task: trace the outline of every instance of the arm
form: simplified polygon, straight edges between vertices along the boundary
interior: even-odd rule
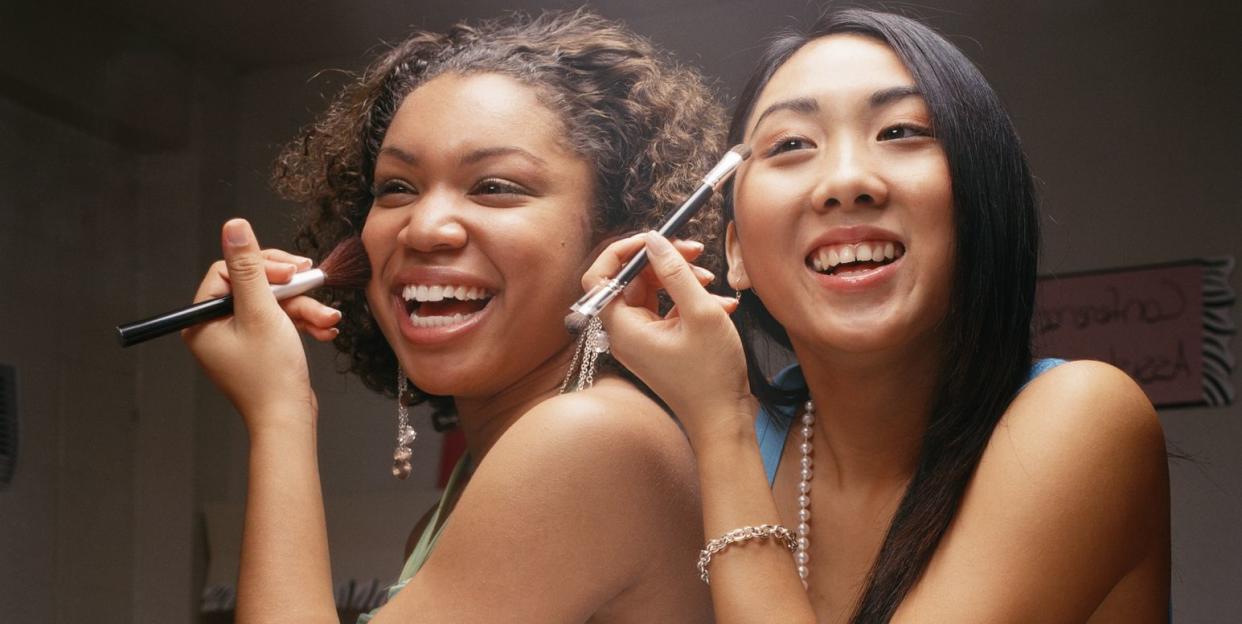
[[[248,223],[237,219],[226,224],[222,242],[226,260],[207,273],[195,301],[232,292],[235,298],[235,315],[184,331],[182,336],[208,375],[244,417],[250,436],[249,477],[238,588],[238,622],[337,622],[331,583],[325,524],[316,457],[316,407],[297,326],[320,339],[331,339],[339,313],[303,296],[278,304],[268,289],[268,279],[285,282],[298,267],[308,268],[311,261],[275,251],[261,252]]]
[[[630,285],[622,302],[615,302],[600,316],[609,331],[614,355],[664,399],[682,421],[693,446],[699,470],[705,534],[709,540],[739,527],[780,523],[777,508],[768,485],[753,428],[756,404],[750,394],[740,340],[728,316],[736,302],[708,294],[698,283],[687,264],[664,238],[657,236],[635,236],[607,248],[582,280],[585,288],[614,273],[634,253],[645,244],[651,261],[650,269]],[[718,623],[815,622],[815,617],[789,552],[777,544],[765,542],[732,546],[712,560],[710,590]],[[664,286],[678,307],[665,319],[655,313],[653,292],[658,285]]]

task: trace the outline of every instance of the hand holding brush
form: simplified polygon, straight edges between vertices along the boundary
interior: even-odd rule
[[[673,237],[707,202],[714,193],[719,191],[731,178],[739,167],[751,155],[751,149],[744,144],[738,144],[729,150],[703,178],[700,185],[664,222],[658,230],[660,237]],[[570,307],[570,312],[565,319],[566,328],[575,335],[586,327],[592,317],[596,316],[633,281],[648,264],[647,250],[642,249],[613,277],[594,287]]]
[[[230,297],[231,313],[208,321],[199,320],[182,332],[182,339],[213,383],[237,408],[253,437],[261,431],[281,430],[288,426],[303,427],[314,422],[316,401],[311,386],[305,350],[300,331],[322,341],[336,336],[335,325],[341,320],[340,312],[307,296],[294,296],[285,291],[286,299],[278,300],[270,283],[269,276],[287,280],[289,267],[278,268],[282,262],[304,260],[275,250],[262,251],[248,222],[235,218],[224,225],[221,238],[224,260],[206,272],[195,296],[196,306]],[[346,275],[338,258],[321,264],[322,271],[334,267],[336,276]],[[356,248],[363,269],[369,266],[359,245],[350,245],[340,252],[348,255]],[[357,287],[366,283],[357,271],[348,283]],[[307,289],[305,280],[298,288]]]
[[[279,251],[265,252],[268,260],[277,260],[292,264],[294,272],[287,282],[267,285],[269,279],[279,279],[279,270],[273,272],[270,267],[256,267],[264,276],[264,284],[278,300],[287,300],[319,287],[364,288],[369,278],[369,264],[360,240],[355,236],[341,242],[323,261],[318,268],[297,271],[299,261],[306,261]],[[234,298],[232,294],[221,293],[213,297],[199,297],[195,304],[181,308],[143,320],[120,325],[116,329],[117,340],[126,347],[234,313]],[[299,325],[318,340],[330,339],[326,329],[304,319]],[[242,228],[249,232],[249,224],[238,219],[225,225],[226,250],[230,232]],[[217,271],[222,282],[232,282],[227,274]],[[303,309],[309,305],[304,302],[288,304]],[[202,288],[209,288],[206,280]]]

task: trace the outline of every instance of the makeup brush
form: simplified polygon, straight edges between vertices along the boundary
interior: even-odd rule
[[[671,238],[707,201],[717,191],[730,179],[737,169],[751,154],[750,148],[743,144],[738,144],[729,150],[703,178],[703,182],[673,213],[658,230],[659,235]],[[566,327],[572,334],[577,334],[633,280],[648,263],[647,253],[644,247],[626,264],[616,276],[591,290],[570,307],[571,313],[564,318]]]
[[[271,285],[271,290],[278,300],[284,300],[322,286],[351,289],[365,288],[370,276],[370,267],[363,245],[357,236],[341,241],[316,268],[294,274],[288,283]],[[117,326],[116,335],[119,342],[124,348],[200,323],[231,314],[233,310],[233,299],[231,294],[174,310],[148,319]]]

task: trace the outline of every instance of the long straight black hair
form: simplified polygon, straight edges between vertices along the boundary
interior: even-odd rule
[[[1032,362],[1030,335],[1039,245],[1035,192],[1025,156],[1011,121],[995,93],[975,66],[955,47],[922,23],[897,15],[854,9],[825,14],[808,32],[781,35],[768,46],[740,98],[731,124],[729,144],[741,142],[756,101],[775,72],[796,52],[811,41],[834,34],[851,34],[871,38],[889,46],[911,73],[930,110],[934,134],[947,154],[953,194],[956,247],[949,311],[943,325],[946,341],[927,429],[923,437],[916,469],[891,523],[853,617],[852,622],[887,622],[925,569],[960,504],[964,492],[997,423],[1027,375]],[[795,404],[808,397],[775,388],[762,373],[756,353],[765,336],[790,349],[789,336],[752,292],[746,291],[736,318],[745,346],[752,390],[766,406]],[[725,196],[726,221],[733,220],[732,188]]]

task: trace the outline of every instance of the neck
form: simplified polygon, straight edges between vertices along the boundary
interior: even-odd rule
[[[517,419],[543,401],[558,394],[577,343],[571,340],[566,346],[556,352],[510,384],[491,394],[484,396],[454,397],[459,424],[465,438],[467,449],[476,466],[503,434]]]
[[[923,437],[929,419],[941,365],[939,359],[941,350],[937,344],[906,345],[900,351],[858,354],[820,349],[795,341],[793,346],[816,407],[814,450],[822,459],[816,462],[816,479],[833,479],[839,488],[889,489],[893,487],[903,488],[915,471]]]

